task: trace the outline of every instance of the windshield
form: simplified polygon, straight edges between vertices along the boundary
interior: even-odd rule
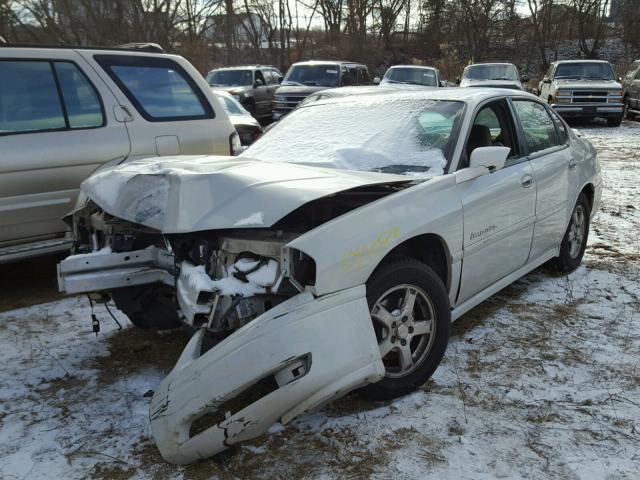
[[[253,84],[252,70],[214,70],[208,74],[207,79],[210,86],[244,86]]]
[[[437,86],[436,72],[431,69],[404,67],[393,67],[387,71],[384,77],[384,82],[395,83],[412,84],[428,86]]]
[[[504,80],[519,81],[517,71],[513,65],[473,65],[468,67],[464,70],[463,79],[480,80]]]
[[[328,86],[330,87],[339,85],[339,74],[340,70],[339,66],[331,64],[323,65],[304,65],[292,66],[287,73],[282,83],[284,85],[297,85],[320,86]]]
[[[372,96],[329,103],[318,102],[296,110],[283,119],[264,137],[244,152],[242,156],[276,162],[288,162],[334,168],[427,176],[442,175],[456,143],[457,126],[463,116],[464,102],[407,98]]]
[[[248,113],[242,106],[235,98],[225,95],[219,95],[217,96],[228,115],[247,115]]]
[[[559,64],[555,74],[555,79],[571,78],[578,79],[590,79],[613,80],[615,77],[611,65],[607,63],[596,63],[586,62],[584,63],[575,63]]]

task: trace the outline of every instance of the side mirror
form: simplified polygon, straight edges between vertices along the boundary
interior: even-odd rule
[[[376,76],[376,78],[375,76],[372,82],[373,85],[379,85],[381,81],[380,77]]]
[[[491,172],[502,169],[510,151],[510,147],[489,146],[491,147],[480,147],[473,150],[470,159],[470,168],[484,167],[486,168]]]
[[[456,85],[460,85],[461,81],[460,77],[456,77],[456,81],[455,79]]]
[[[472,151],[470,161],[470,167],[462,169],[456,172],[456,182],[461,183],[492,172],[502,169],[510,152],[510,147],[503,147],[492,146],[488,147],[478,147]]]
[[[256,88],[264,85],[264,82],[260,79],[256,79],[254,83],[254,88]]]
[[[279,84],[283,81],[283,77],[281,76],[277,76],[276,79],[277,83]]]
[[[437,83],[439,83],[439,87],[446,87],[445,81],[443,80],[442,80]]]
[[[544,77],[546,78],[543,78],[542,83],[546,84],[550,84],[551,83],[551,79],[547,78],[549,77]]]
[[[521,76],[521,82],[525,83],[529,82],[530,78],[527,74]]]

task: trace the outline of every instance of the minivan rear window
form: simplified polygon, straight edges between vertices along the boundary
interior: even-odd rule
[[[192,120],[214,118],[213,109],[200,89],[183,68],[171,59],[136,56],[106,55],[95,55],[94,58],[120,88],[142,116],[147,120],[152,122],[167,121]]]

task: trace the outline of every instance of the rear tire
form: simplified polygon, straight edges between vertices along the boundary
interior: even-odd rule
[[[177,312],[177,307],[173,290],[164,284],[155,284],[115,289],[110,292],[118,309],[122,311],[136,327],[143,329],[164,330],[176,328],[181,325]]]
[[[559,256],[554,259],[553,263],[560,272],[567,273],[574,271],[581,263],[587,243],[590,220],[590,208],[588,199],[584,193],[580,193],[577,201],[572,213],[568,226],[561,244],[560,252]]]
[[[376,269],[367,283],[367,299],[386,370],[385,377],[375,384],[371,384],[361,389],[362,394],[369,398],[379,400],[390,399],[410,393],[425,383],[431,376],[442,360],[448,343],[450,329],[451,313],[447,292],[440,278],[426,265],[413,259],[405,257],[394,257],[392,260],[385,262]]]

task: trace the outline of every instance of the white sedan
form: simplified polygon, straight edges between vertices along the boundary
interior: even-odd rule
[[[102,292],[101,298],[112,298],[137,326],[161,329],[185,323],[195,332],[176,366],[155,392],[150,411],[152,431],[164,459],[184,465],[215,454],[233,444],[263,434],[276,420],[284,423],[354,389],[373,399],[390,399],[413,391],[430,377],[445,354],[451,321],[520,277],[550,260],[564,273],[580,265],[587,239],[590,219],[600,204],[602,179],[594,148],[539,99],[521,91],[494,89],[441,89],[320,100],[291,113],[240,157],[189,157],[131,162],[94,175],[81,186],[90,201],[74,213],[75,253],[59,265],[59,286],[65,292]]]

